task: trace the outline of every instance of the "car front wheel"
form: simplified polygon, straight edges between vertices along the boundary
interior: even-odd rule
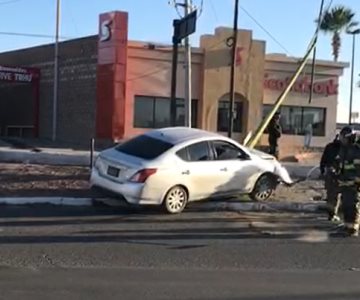
[[[188,201],[188,195],[186,189],[181,186],[175,186],[170,189],[167,193],[164,199],[163,204],[164,208],[168,213],[173,214],[177,214],[182,212],[186,206]]]
[[[269,199],[273,193],[276,187],[275,181],[273,177],[265,174],[260,177],[256,183],[254,188],[250,195],[251,199],[255,201],[265,201]]]

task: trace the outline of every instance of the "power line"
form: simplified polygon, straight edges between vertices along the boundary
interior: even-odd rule
[[[170,6],[171,5],[174,6],[175,9],[179,18],[183,18],[184,17],[181,13],[178,8],[178,6],[185,6],[182,4],[180,4],[175,1],[177,0],[173,0],[168,2]],[[197,18],[198,19],[199,19],[203,12],[204,2],[204,0],[201,0],[200,5],[199,7],[195,5],[191,5],[193,6],[192,9],[198,9]]]
[[[245,9],[244,7],[240,6],[240,9],[242,9],[259,27],[276,43],[285,51],[288,55],[293,56],[288,49],[279,42],[262,24]],[[158,69],[154,71],[146,73],[137,77],[136,77],[129,79],[129,81],[138,80],[136,79],[142,78],[156,74],[169,69],[168,67],[163,67],[165,68]],[[226,43],[227,39],[232,36],[230,35],[229,37],[222,40],[216,42],[206,49],[210,50],[218,46],[223,43],[227,44]],[[216,20],[217,18],[216,10],[213,4],[212,0],[210,0],[210,5],[211,3],[214,13]],[[330,7],[333,0],[330,0],[330,5],[329,3],[328,8]]]
[[[258,21],[257,22],[256,18],[251,15],[244,7],[240,6],[240,9],[245,12],[245,14],[253,20],[268,36],[279,46],[285,51],[288,55],[293,56],[288,50],[288,49],[281,44],[264,26]]]
[[[214,16],[216,20],[217,23],[219,21],[218,17],[214,4],[212,0],[208,1],[210,2],[210,5],[213,12]]]
[[[45,38],[54,39],[55,37],[54,35],[38,34],[26,33],[8,32],[0,32],[0,35],[17,36],[28,37],[41,38]],[[65,37],[63,36],[58,38],[65,40],[69,39],[73,39],[73,37]]]
[[[73,24],[76,34],[77,35],[79,35],[79,31],[77,23],[74,17],[74,14],[72,12],[71,6],[69,6],[68,10],[70,18]]]

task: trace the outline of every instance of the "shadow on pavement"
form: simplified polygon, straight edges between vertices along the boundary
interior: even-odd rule
[[[191,240],[195,241],[218,240],[264,239],[295,239],[301,237],[305,231],[292,230],[293,228],[284,227],[272,234],[270,229],[264,231],[264,228],[239,227],[233,228],[223,228],[219,227],[215,228],[210,227],[206,228],[195,228],[191,227],[185,228],[155,229],[130,229],[103,231],[84,231],[72,232],[66,235],[13,235],[6,235],[0,236],[0,244],[37,244],[68,243],[121,243],[151,241],[170,241]]]
[[[237,299],[246,300],[301,300],[317,300],[321,299],[332,300],[355,300],[360,299],[360,293],[323,293],[318,293],[308,294],[304,293],[303,295],[295,295],[289,294],[285,295],[257,296],[244,296],[242,295],[238,297],[225,297],[220,299],[227,300],[239,300]],[[191,298],[197,300],[207,300],[210,298]]]

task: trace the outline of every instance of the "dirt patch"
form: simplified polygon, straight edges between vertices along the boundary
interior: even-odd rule
[[[93,195],[89,188],[89,169],[85,167],[63,166],[34,165],[26,164],[8,164],[0,163],[0,197],[41,197],[52,196],[75,197],[89,197]]]
[[[291,187],[287,187],[283,185],[279,185],[272,198],[273,201],[280,201],[303,202],[307,202],[311,201],[318,200],[325,198],[324,184],[322,180],[306,180],[308,181],[301,182]]]
[[[90,173],[89,169],[85,167],[63,166],[36,165],[24,164],[8,164],[0,163],[0,197],[46,197],[50,196],[73,197],[95,197],[100,195],[90,190],[89,179]],[[287,187],[280,185],[271,199],[272,201],[309,202],[324,195],[324,189],[323,182],[318,180],[312,180],[297,184],[292,187]]]

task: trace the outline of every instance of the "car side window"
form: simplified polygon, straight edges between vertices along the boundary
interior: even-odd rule
[[[232,144],[224,141],[214,141],[212,143],[216,158],[214,159],[219,160],[231,160],[242,159],[246,159],[247,155],[239,148]]]
[[[206,142],[199,142],[188,146],[187,147],[180,150],[176,153],[180,158],[186,161],[192,162],[203,161],[207,161],[212,159],[208,143]]]
[[[188,148],[189,147],[186,147],[182,149],[177,151],[176,154],[178,157],[185,161],[189,161]]]

